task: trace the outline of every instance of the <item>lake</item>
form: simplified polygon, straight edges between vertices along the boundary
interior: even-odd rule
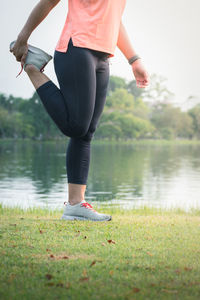
[[[126,208],[138,207],[143,206],[165,208],[180,208],[186,210],[193,208],[200,208],[200,144],[177,144],[169,143],[165,144],[151,143],[144,144],[140,143],[132,144],[122,144],[116,145],[109,143],[103,144],[93,141],[91,145],[91,159],[90,168],[85,197],[85,200],[94,205],[106,204]],[[24,208],[33,207],[47,207],[51,209],[59,208],[63,208],[64,201],[67,201],[67,180],[65,158],[68,140],[64,141],[43,142],[39,141],[0,141],[0,202],[4,206],[14,207],[17,206]]]

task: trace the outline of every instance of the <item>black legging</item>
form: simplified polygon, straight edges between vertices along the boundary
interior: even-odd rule
[[[98,124],[105,103],[109,78],[109,61],[107,53],[86,48],[78,47],[73,46],[72,39],[70,38],[67,52],[60,52],[55,50],[54,55],[54,66],[60,89],[51,81],[46,82],[36,90],[46,110],[63,134],[71,138],[67,146],[66,160],[66,164],[68,183],[86,184],[88,176],[90,160],[90,143]]]

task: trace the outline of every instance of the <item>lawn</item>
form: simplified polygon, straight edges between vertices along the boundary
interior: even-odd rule
[[[200,256],[200,214],[198,210],[188,213],[181,211],[167,211],[146,208],[126,210],[105,207],[101,207],[98,211],[112,214],[112,221],[106,222],[80,221],[69,221],[60,220],[62,211],[57,210],[53,211],[38,208],[25,210],[17,208],[4,208],[0,206],[0,291],[0,299],[72,299],[76,300],[101,299],[143,299],[200,299],[200,272],[199,268]]]

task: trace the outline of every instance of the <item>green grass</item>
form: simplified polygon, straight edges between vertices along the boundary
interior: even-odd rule
[[[75,221],[68,222],[60,219],[62,211],[58,210],[53,211],[37,208],[25,210],[18,208],[4,208],[0,206],[1,229],[0,236],[0,299],[72,299],[76,300],[97,299],[186,299],[200,299],[200,274],[199,270],[200,242],[200,213],[197,209],[188,213],[180,210],[167,211],[144,208],[127,210],[105,207],[98,208],[99,212],[112,213],[113,220],[109,222]]]

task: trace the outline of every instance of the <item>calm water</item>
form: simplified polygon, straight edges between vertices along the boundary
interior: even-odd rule
[[[125,208],[136,207],[143,205],[168,208],[177,207],[187,210],[191,208],[200,208],[200,145],[150,145],[146,146],[138,145],[98,145],[93,142],[91,149],[91,160],[90,169],[85,199],[90,203],[98,205],[104,203],[120,206]],[[12,142],[0,142],[0,202],[5,206],[19,206],[25,208],[36,206],[53,208],[63,208],[63,202],[67,200],[67,179],[65,161],[65,154],[68,141],[64,142]]]

